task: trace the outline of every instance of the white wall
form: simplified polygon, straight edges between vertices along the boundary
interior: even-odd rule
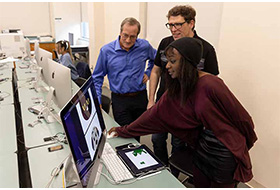
[[[253,166],[254,179],[266,187],[280,187],[280,91],[280,81],[279,76],[280,64],[280,3],[224,3],[221,26],[219,49],[219,61],[221,76],[251,115],[254,121],[258,137],[258,141],[250,152]]]
[[[221,18],[223,3],[218,2],[216,3],[200,3],[192,2],[188,3],[178,2],[164,2],[160,3],[154,2],[149,2],[147,6],[148,7],[147,14],[147,38],[154,47],[157,48],[161,39],[171,35],[170,31],[164,26],[168,21],[166,16],[169,10],[173,7],[177,5],[184,5],[188,4],[192,6],[196,11],[196,24],[195,28],[199,36],[203,38],[209,42],[217,49],[218,49],[219,38],[219,34]]]
[[[84,22],[89,22],[89,11],[88,6],[89,8],[89,3],[87,2],[81,2],[81,21]]]
[[[112,41],[117,39],[117,38],[120,33],[120,25],[123,20],[127,17],[133,17],[139,20],[139,2],[134,3],[130,2],[106,2],[105,4],[104,2],[104,7],[105,13],[104,11],[105,17],[105,43],[108,43]]]
[[[81,28],[81,19],[80,6],[80,2],[52,2],[53,10],[53,17],[54,21],[55,35],[56,41],[63,40],[69,40],[68,33],[73,33],[74,35],[74,44],[76,44],[76,42],[80,36]],[[61,18],[61,20],[57,20],[54,18]]]
[[[51,26],[49,10],[49,2],[25,2],[27,3],[21,2],[10,2],[12,3],[4,2],[0,2],[0,30],[11,28],[18,28],[22,29],[25,35],[34,36],[47,35],[51,35]]]
[[[13,2],[9,3],[5,2],[0,2],[0,30],[11,28],[18,28],[22,29],[25,35],[33,36],[52,35],[57,41],[63,39],[68,40],[68,32],[74,33],[74,41],[76,42],[80,35],[80,25],[81,21],[80,2],[17,2]],[[55,21],[55,18],[61,18],[61,21]]]

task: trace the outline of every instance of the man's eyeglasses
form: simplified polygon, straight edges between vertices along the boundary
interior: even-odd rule
[[[172,27],[175,27],[175,29],[180,29],[184,23],[188,22],[186,20],[185,22],[179,23],[173,23],[175,24],[170,23],[166,23],[165,25],[168,29],[172,29]]]
[[[125,39],[130,38],[130,40],[134,40],[138,37],[133,35],[131,36],[127,34],[123,33],[122,35],[121,33],[122,38]]]

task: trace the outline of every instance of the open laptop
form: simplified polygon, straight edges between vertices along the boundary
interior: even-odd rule
[[[90,77],[86,82],[81,88],[71,99],[60,112],[60,115],[70,148],[80,181],[83,187],[94,187],[95,176],[96,177],[102,153],[106,139],[106,131],[104,122],[98,100],[94,86],[93,79],[94,78]]]

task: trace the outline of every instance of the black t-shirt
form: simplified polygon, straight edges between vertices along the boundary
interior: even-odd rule
[[[217,59],[215,50],[213,46],[209,43],[203,39],[199,37],[196,33],[196,31],[194,31],[194,38],[201,40],[203,45],[203,55],[201,60],[199,64],[198,65],[198,69],[212,74],[214,75],[218,75],[219,73]],[[174,37],[170,36],[165,38],[161,41],[157,51],[157,53],[154,64],[161,68],[161,74],[160,85],[157,94],[157,98],[156,100],[157,102],[165,91],[165,73],[167,72],[166,67],[167,62],[163,60],[165,59],[164,52],[165,48],[172,42],[175,40],[172,38]]]

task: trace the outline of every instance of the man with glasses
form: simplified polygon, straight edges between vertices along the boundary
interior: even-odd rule
[[[142,113],[146,111],[148,101],[146,87],[146,83],[149,79],[150,74],[153,67],[156,51],[146,40],[137,38],[140,31],[140,23],[134,18],[129,18],[123,19],[120,29],[120,34],[116,40],[102,47],[93,73],[96,91],[99,99],[99,103],[101,103],[101,96],[104,77],[107,74],[112,94],[112,107],[114,118],[118,124],[122,126],[129,124],[138,118]],[[147,60],[149,60],[147,69],[145,70]],[[136,140],[140,141],[140,137],[135,137]]]
[[[203,55],[198,66],[200,70],[216,75],[220,74],[219,73],[217,60],[215,51],[212,45],[198,36],[194,30],[195,26],[195,21],[196,11],[190,6],[176,6],[169,10],[167,17],[169,22],[165,25],[170,31],[172,35],[163,39],[160,43],[155,60],[155,64],[152,70],[150,78],[149,91],[149,100],[147,110],[155,104],[155,94],[158,83],[160,77],[160,84],[159,88],[157,92],[157,96],[156,100],[157,102],[165,91],[165,75],[167,72],[165,67],[167,63],[164,53],[165,48],[172,42],[183,37],[193,37],[198,39],[202,41],[203,47]],[[152,139],[154,151],[157,157],[163,162],[167,165],[168,163],[168,157],[167,146],[166,141],[168,137],[168,133],[162,133],[160,134],[153,134]],[[172,153],[181,149],[185,146],[180,140],[172,135],[171,143],[172,145]],[[177,177],[178,173],[174,170],[171,172]]]

